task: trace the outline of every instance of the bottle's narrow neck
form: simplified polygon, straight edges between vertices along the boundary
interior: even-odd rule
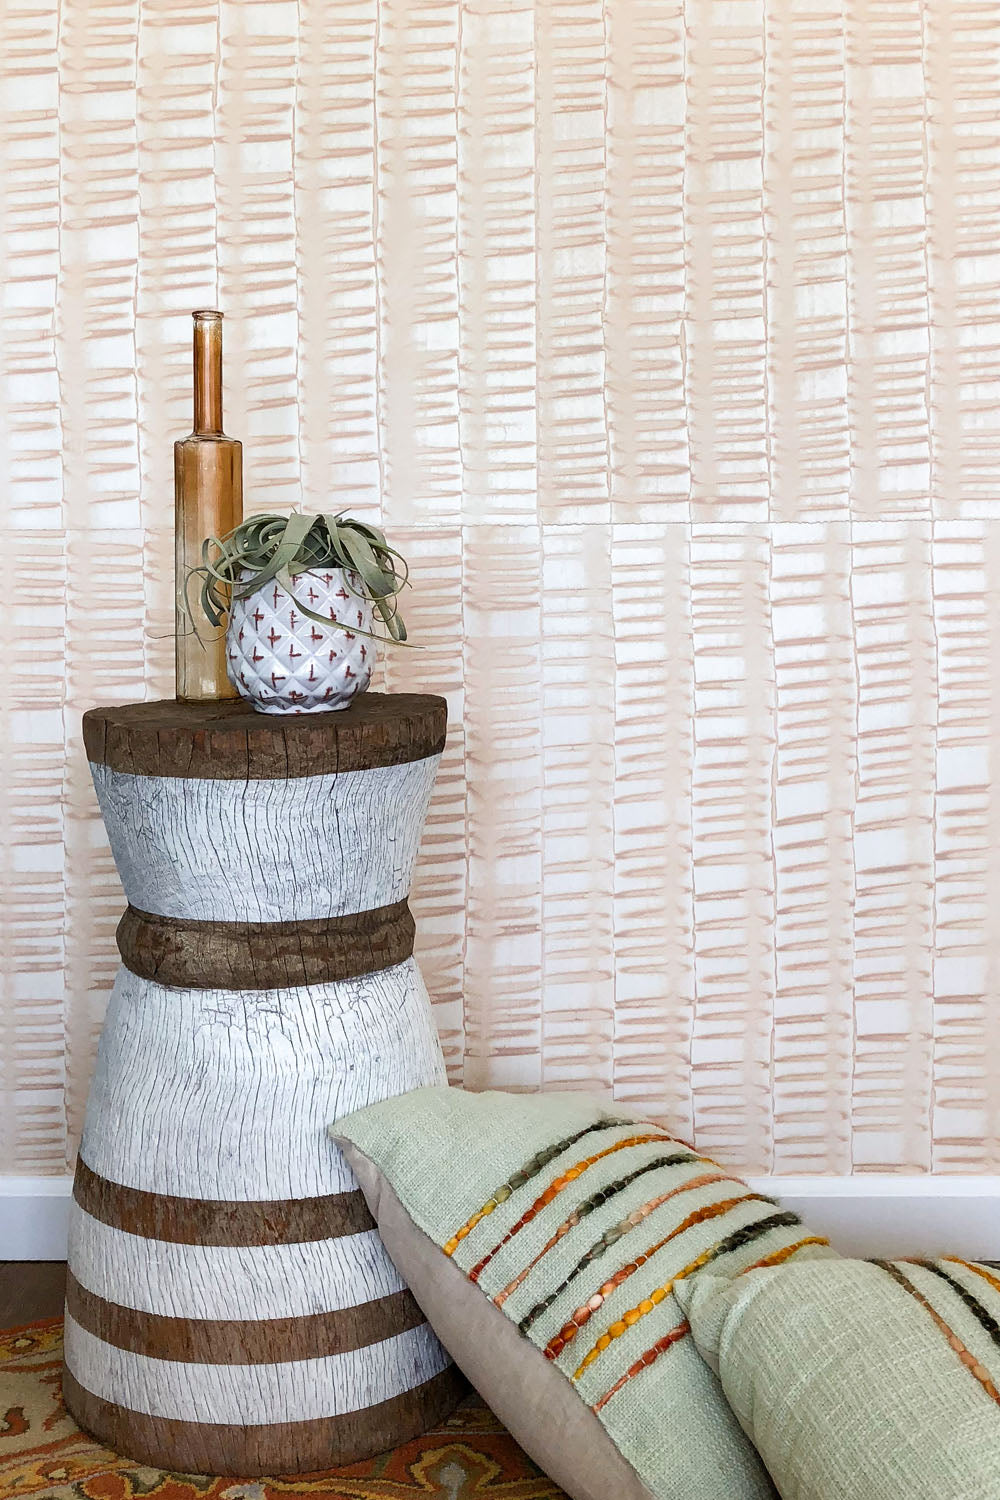
[[[222,421],[222,315],[217,313],[208,314],[194,313],[193,367],[194,385],[194,433],[199,434],[221,434],[223,430]]]

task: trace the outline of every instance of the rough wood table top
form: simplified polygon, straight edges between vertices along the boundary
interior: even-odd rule
[[[346,709],[297,715],[265,715],[242,700],[194,704],[168,700],[91,709],[83,717],[83,731],[88,760],[121,773],[149,776],[226,780],[286,779],[403,764],[439,753],[444,747],[447,719],[446,700],[434,695],[366,692]]]

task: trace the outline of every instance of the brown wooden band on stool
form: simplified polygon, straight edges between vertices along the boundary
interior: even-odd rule
[[[197,1199],[154,1193],[116,1183],[97,1175],[78,1157],[73,1190],[74,1200],[88,1215],[112,1227],[140,1237],[189,1245],[250,1246],[301,1243],[357,1234],[376,1227],[360,1191],[309,1198],[266,1201],[224,1201]]]
[[[88,760],[120,773],[146,776],[233,780],[282,780],[403,764],[436,755],[444,748],[447,718],[446,700],[430,695],[364,693],[352,703],[349,713],[334,713],[268,716],[257,712],[241,699],[208,704],[165,701],[90,710],[83,717],[83,731]]]
[[[408,1289],[352,1307],[307,1315],[255,1320],[220,1320],[166,1316],[137,1310],[111,1302],[85,1289],[70,1272],[67,1278],[67,1311],[72,1318],[91,1334],[120,1349],[150,1357],[197,1364],[267,1364],[339,1354],[372,1345],[421,1325],[426,1319]]]
[[[296,1472],[322,1470],[333,1464],[346,1466],[431,1429],[440,1418],[451,1411],[469,1387],[453,1365],[430,1380],[387,1401],[338,1416],[296,1422],[246,1426],[189,1422],[145,1415],[101,1399],[82,1387],[67,1368],[63,1375],[66,1401],[79,1425],[109,1447],[149,1466],[190,1473],[252,1476],[287,1473],[289,1456],[294,1454]]]
[[[415,927],[406,899],[374,910],[327,918],[265,923],[190,920],[144,912],[130,905],[118,925],[117,942],[124,965],[136,975],[166,986],[203,989],[265,989],[328,983],[378,971],[405,961],[413,952]]]

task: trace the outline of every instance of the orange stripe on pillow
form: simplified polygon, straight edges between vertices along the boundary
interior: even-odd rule
[[[509,1231],[469,1273],[469,1279],[476,1282],[484,1269],[498,1252],[547,1205],[598,1161],[625,1149],[644,1144],[672,1139],[658,1134],[644,1134],[629,1137],[579,1162],[556,1178]],[[462,1235],[460,1230],[455,1242],[455,1248]],[[455,1253],[445,1246],[445,1254]]]
[[[493,1193],[487,1201],[456,1233],[443,1247],[445,1255],[452,1256],[460,1241],[480,1222],[559,1155],[586,1135],[625,1126],[634,1122],[617,1119],[601,1119],[546,1147],[538,1152]]]
[[[689,1325],[685,1320],[658,1340],[637,1360],[627,1370],[591,1408],[594,1413],[599,1413],[606,1404],[631,1380],[656,1361],[659,1357],[677,1344],[689,1331]]]
[[[614,1341],[626,1333],[634,1324],[647,1315],[671,1293],[676,1282],[686,1278],[712,1260],[714,1246],[702,1253],[662,1286],[655,1289],[637,1305],[627,1311],[623,1317],[610,1325],[608,1329],[594,1344],[572,1375],[575,1382],[600,1356]]]
[[[575,1310],[570,1319],[547,1345],[544,1352],[548,1359],[556,1359],[612,1292],[616,1290],[664,1246],[691,1227],[720,1216],[742,1203],[753,1201],[772,1201],[758,1194],[748,1193],[703,1206],[690,1214],[666,1236],[656,1242],[640,1255],[620,1268],[613,1276],[603,1283],[589,1299]]]
[[[721,1181],[735,1181],[730,1175],[716,1172],[699,1176],[646,1202],[612,1227],[612,1231],[617,1231],[620,1237],[639,1225],[653,1211],[679,1194]],[[496,1306],[501,1307],[507,1299],[523,1282],[531,1271],[541,1260],[580,1220],[579,1212],[574,1212],[563,1222],[538,1253],[518,1275],[493,1299]],[[559,1287],[560,1291],[570,1284],[568,1280]],[[695,1161],[704,1161],[704,1158],[691,1158]]]
[[[873,1259],[870,1263],[884,1271],[924,1309],[960,1360],[996,1404],[1000,1405],[1000,1394],[988,1371],[967,1348],[959,1337],[918,1288],[891,1262]]]
[[[977,1263],[968,1261],[956,1256],[943,1256],[943,1260],[960,1265],[984,1279],[996,1292],[1000,1293],[1000,1280],[984,1267]]]
[[[742,1270],[738,1275],[744,1275],[753,1270],[776,1266],[785,1262],[802,1249],[811,1245],[829,1245],[829,1239],[819,1236],[808,1236],[788,1246],[782,1247]]]
[[[799,1222],[797,1216],[790,1211],[784,1211],[743,1226],[709,1247],[662,1286],[657,1288],[637,1305],[630,1309],[599,1338],[572,1375],[574,1381],[618,1338],[669,1295],[677,1281],[684,1279],[711,1262],[736,1249],[742,1248],[771,1229]],[[750,1195],[758,1199],[762,1195]]]

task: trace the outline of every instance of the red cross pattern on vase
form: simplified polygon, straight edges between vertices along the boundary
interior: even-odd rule
[[[272,580],[231,607],[227,636],[227,664],[229,676],[239,693],[261,712],[273,714],[303,713],[346,708],[354,697],[369,686],[376,655],[374,639],[356,634],[356,630],[372,631],[373,611],[371,601],[360,595],[357,575],[345,569],[292,575],[292,594]],[[296,600],[331,621],[329,627],[303,615]]]

